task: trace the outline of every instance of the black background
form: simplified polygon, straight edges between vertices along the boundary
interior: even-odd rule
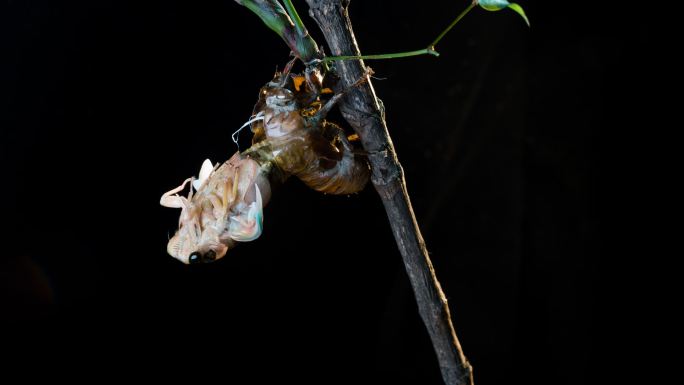
[[[241,245],[216,264],[186,267],[165,254],[166,237],[174,231],[179,211],[159,207],[159,196],[196,172],[205,158],[223,162],[237,149],[229,137],[250,115],[259,87],[289,60],[287,47],[249,12],[231,1],[148,1],[6,2],[2,15],[1,149],[3,221],[0,273],[0,315],[4,330],[32,360],[65,358],[81,367],[104,366],[106,373],[126,374],[151,367],[161,357],[163,374],[187,369],[218,374],[224,383],[291,381],[298,383],[440,383],[439,371],[380,201],[371,186],[355,196],[325,196],[309,190],[294,178],[278,191],[265,211],[265,232],[258,241]],[[609,361],[614,336],[608,318],[618,306],[612,279],[617,269],[607,241],[607,220],[616,204],[611,187],[615,180],[614,133],[641,117],[629,110],[637,105],[648,26],[602,6],[564,8],[556,1],[522,1],[533,25],[530,30],[511,10],[492,14],[476,8],[438,47],[443,56],[369,62],[380,79],[373,82],[386,107],[388,124],[406,175],[414,209],[445,292],[462,345],[475,370],[476,384],[583,384],[612,377]],[[417,49],[426,45],[465,5],[465,1],[400,2],[358,0],[351,3],[351,15],[362,52],[375,53]],[[319,42],[323,41],[312,19],[303,19]]]

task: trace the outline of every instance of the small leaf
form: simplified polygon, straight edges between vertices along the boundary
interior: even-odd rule
[[[520,15],[524,20],[528,26],[529,28],[530,26],[530,22],[521,6],[516,3],[511,3],[508,7]]]
[[[529,20],[526,15],[522,7],[516,3],[510,3],[506,0],[479,0],[478,3],[480,7],[488,11],[498,11],[505,8],[509,8],[519,14],[524,20],[529,27],[530,25]]]

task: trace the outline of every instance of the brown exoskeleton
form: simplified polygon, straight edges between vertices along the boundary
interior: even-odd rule
[[[348,194],[360,191],[365,185],[370,174],[367,160],[355,154],[353,147],[340,127],[324,119],[343,93],[339,93],[326,98],[332,91],[322,86],[323,82],[317,70],[307,71],[305,76],[290,74],[291,62],[282,73],[277,71],[274,79],[262,87],[250,124],[254,135],[252,147],[241,153],[235,153],[225,164],[213,166],[207,159],[201,168],[198,179],[189,178],[180,186],[164,194],[160,202],[163,206],[181,208],[178,231],[168,242],[167,250],[170,255],[184,263],[212,262],[225,256],[226,252],[238,242],[247,242],[258,238],[263,229],[263,206],[270,200],[272,183],[280,183],[292,174],[312,188],[322,192],[334,194]],[[189,181],[190,190],[186,198],[178,195]],[[367,74],[357,84],[365,81]]]

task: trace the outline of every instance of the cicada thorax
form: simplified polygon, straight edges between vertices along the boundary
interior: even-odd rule
[[[239,153],[235,153],[231,158],[216,169],[206,183],[205,187],[200,189],[194,196],[193,201],[203,205],[203,211],[208,216],[216,220],[224,220],[230,214],[235,211],[240,202],[242,202],[252,186],[255,182],[259,168],[259,164],[251,160],[243,158]]]
[[[335,194],[345,194],[357,192],[363,188],[369,178],[369,168],[365,159],[355,156],[353,147],[349,142],[343,129],[336,125],[327,121],[319,115],[324,104],[333,94],[331,82],[309,75],[277,73],[275,77],[260,90],[259,98],[254,110],[254,115],[264,117],[251,126],[254,133],[253,144],[269,152],[274,164],[287,175],[294,175],[310,187],[321,192]]]

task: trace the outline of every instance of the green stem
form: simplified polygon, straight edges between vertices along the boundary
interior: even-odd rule
[[[277,0],[235,0],[240,4],[246,7],[259,16],[267,26],[281,36],[292,50],[303,62],[307,63],[320,57],[317,45],[308,33],[291,0],[283,0],[285,10]],[[418,50],[394,53],[369,55],[331,56],[325,57],[319,60],[325,65],[331,61],[346,60],[356,60],[363,59],[368,60],[389,59],[425,55],[440,56],[435,49],[436,44],[467,14],[478,4],[475,0],[453,20],[451,24],[426,48]]]
[[[473,1],[465,10],[461,12],[451,24],[429,45],[434,48],[439,41],[466,15],[470,12],[469,11],[477,5],[477,1]]]
[[[425,49],[405,52],[384,54],[364,55],[357,56],[353,55],[343,56],[328,56],[323,58],[322,61],[326,62],[342,60],[375,59],[388,59],[406,57],[423,55],[430,54],[435,56],[439,56],[439,53],[432,48],[427,48]]]
[[[435,49],[436,44],[466,15],[478,4],[477,1],[473,1],[467,8],[458,15],[446,29],[441,32],[438,36],[428,47],[424,49],[404,52],[384,54],[352,56],[329,56],[322,59],[323,63],[340,60],[355,60],[362,59],[367,60],[384,59],[388,59],[424,55],[429,54],[435,56],[439,56],[439,53]],[[291,1],[285,0],[286,6]]]
[[[308,32],[302,21],[291,0],[283,0],[284,6],[291,19],[293,20],[295,27],[300,37],[307,36]]]

